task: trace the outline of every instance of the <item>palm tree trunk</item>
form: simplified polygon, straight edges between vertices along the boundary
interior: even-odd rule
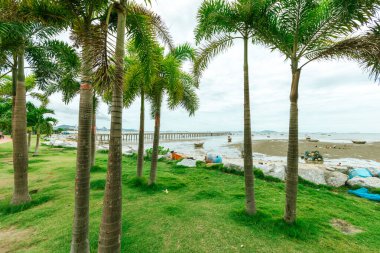
[[[124,71],[125,39],[125,25],[126,21],[125,2],[121,1],[120,5],[116,6],[118,14],[117,35],[115,56],[116,64],[115,72],[116,78],[113,89],[111,113],[111,125],[108,163],[107,178],[104,196],[102,220],[100,228],[98,248],[98,253],[116,253],[120,252],[121,225],[122,209],[122,186],[121,182],[122,170],[122,120],[123,98]]]
[[[254,193],[254,176],[253,172],[252,149],[251,125],[250,108],[249,80],[248,65],[248,39],[247,36],[244,40],[244,171],[245,183],[246,205],[246,210],[247,214],[252,215],[256,213],[256,209]]]
[[[41,129],[37,128],[36,133],[36,139],[37,137],[36,142],[35,150],[33,156],[37,156],[39,151],[40,141],[40,130]]]
[[[137,169],[137,177],[142,177],[143,175],[144,152],[144,130],[145,118],[145,114],[144,99],[145,101],[144,92],[142,88],[141,93],[141,97],[140,116],[140,120],[139,139],[138,150]]]
[[[157,112],[155,114],[155,124],[154,133],[153,146],[151,162],[150,178],[148,184],[151,185],[155,184],[156,182],[157,172],[158,152],[159,145],[160,127],[160,111],[161,109],[159,105],[158,109],[159,108]]]
[[[18,68],[16,94],[14,103],[13,130],[13,152],[14,174],[14,192],[12,200],[12,204],[16,205],[32,201],[28,190],[28,154],[26,120],[26,93],[24,69],[24,53],[23,51],[19,53],[18,60]]]
[[[18,63],[17,58],[17,54],[14,54],[13,57],[12,77],[12,120],[11,118],[12,129],[11,134],[13,139],[14,133],[13,134],[14,127],[14,112],[16,96],[17,82],[17,67]]]
[[[296,220],[296,204],[297,200],[298,178],[298,104],[298,88],[301,70],[297,69],[298,70],[293,71],[292,79],[292,83],[290,97],[290,112],[289,133],[288,148],[287,159],[286,182],[286,203],[284,219],[286,223],[293,224]]]
[[[82,82],[80,88],[79,120],[78,133],[76,170],[75,189],[75,206],[73,228],[72,232],[71,253],[89,253],[89,242],[88,235],[89,231],[88,227],[89,221],[89,203],[90,181],[90,159],[92,116],[92,87],[90,83],[91,78],[90,73],[91,66],[88,57],[88,46],[85,44],[82,49]]]
[[[96,147],[96,109],[95,96],[94,94],[93,102],[92,119],[91,137],[91,162],[90,167],[92,167],[95,165]]]
[[[29,130],[28,133],[28,151],[29,151],[31,144],[32,130]]]

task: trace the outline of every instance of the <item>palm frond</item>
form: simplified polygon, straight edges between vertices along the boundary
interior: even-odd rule
[[[198,50],[196,57],[193,68],[193,73],[196,79],[197,86],[199,85],[199,81],[202,75],[204,70],[205,70],[212,59],[213,58],[222,52],[226,51],[229,48],[233,46],[233,40],[234,38],[228,35],[220,37],[216,37],[205,45],[200,47]]]
[[[205,0],[202,4],[198,11],[197,18],[197,26],[195,29],[195,39],[198,45],[202,40],[209,40],[213,38],[213,36],[220,36],[225,34],[236,33],[237,29],[236,21],[234,19],[234,13],[232,5],[228,1],[224,0]]]
[[[314,53],[307,55],[310,61],[314,60],[329,59],[336,59],[343,58],[353,60],[359,63],[363,69],[367,71],[375,80],[380,81],[380,37],[373,33],[369,33],[370,34],[345,39],[333,44],[332,45]]]
[[[144,6],[136,4],[137,3],[130,2],[129,4],[129,8],[133,9],[133,13],[138,13],[145,16],[149,18],[149,22],[151,27],[153,28],[155,32],[157,37],[166,45],[168,46],[171,51],[174,47],[174,44],[168,28],[159,15],[145,8]]]
[[[176,59],[177,60],[181,63],[188,60],[189,61],[194,61],[195,59],[196,52],[194,48],[188,43],[184,43],[175,47],[170,51],[170,55],[174,56]]]

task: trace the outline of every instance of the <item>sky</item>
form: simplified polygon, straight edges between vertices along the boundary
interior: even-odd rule
[[[299,91],[299,132],[337,132],[350,133],[354,132],[371,133],[380,132],[380,86],[372,80],[368,76],[357,63],[342,60],[314,62],[305,67],[301,75]],[[204,74],[197,92],[200,100],[200,107],[195,116],[189,117],[187,112],[180,108],[173,111],[168,110],[166,106],[163,107],[161,119],[161,131],[239,131],[243,130],[243,41],[236,41],[233,47],[226,52],[214,58]],[[249,62],[251,113],[253,131],[271,130],[287,132],[289,123],[289,98],[291,75],[289,62],[279,53],[257,45],[249,45]],[[168,27],[176,45],[187,42],[194,44],[194,29],[196,25],[196,14],[202,0],[157,0],[152,3],[151,9],[159,14]],[[59,124],[78,125],[79,96],[66,106],[61,100],[61,94],[55,94],[51,99],[50,107],[55,110]],[[138,129],[139,125],[139,98],[131,107],[123,111],[123,128]],[[102,102],[97,114],[97,128],[110,128],[110,117],[107,106]],[[154,123],[147,110],[146,117],[146,130],[151,132],[154,128]],[[69,35],[63,34],[61,38],[67,41]]]

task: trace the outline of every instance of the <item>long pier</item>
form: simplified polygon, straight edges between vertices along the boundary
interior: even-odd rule
[[[160,133],[160,140],[173,140],[192,139],[196,139],[205,137],[222,136],[232,135],[231,132],[164,132]],[[122,135],[122,139],[123,141],[132,142],[137,142],[139,138],[139,133],[123,133]],[[110,134],[97,134],[96,137],[97,141],[104,142],[106,142],[110,140]],[[154,136],[154,133],[145,133],[144,136],[144,140],[153,140]]]

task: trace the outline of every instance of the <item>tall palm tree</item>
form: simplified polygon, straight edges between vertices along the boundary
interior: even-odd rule
[[[24,61],[26,60],[34,71],[37,85],[41,89],[53,83],[59,83],[62,79],[62,74],[66,71],[71,72],[72,65],[67,62],[63,63],[62,53],[71,54],[74,52],[67,44],[51,39],[59,30],[53,27],[46,26],[43,24],[30,21],[22,23],[10,21],[0,23],[0,47],[3,51],[2,57],[6,63],[2,67],[3,70],[11,69],[12,75],[12,94],[14,98],[12,120],[14,167],[14,176],[15,180],[14,195],[12,199],[12,204],[19,204],[30,201],[28,190],[27,170],[28,166],[28,151],[26,131],[26,93],[24,67]]]
[[[115,81],[112,88],[111,122],[107,178],[103,206],[102,222],[100,228],[98,248],[98,252],[120,252],[121,221],[122,203],[121,175],[122,171],[122,140],[121,136],[122,130],[122,93],[124,81],[124,68],[123,64],[125,51],[125,42],[126,2],[122,0],[119,4],[115,4],[114,7],[117,11],[117,33],[115,57]]]
[[[152,115],[155,121],[152,156],[151,163],[150,176],[148,184],[152,185],[156,183],[157,171],[158,154],[161,114],[161,107],[165,93],[168,97],[168,104],[170,109],[174,109],[178,106],[183,106],[192,116],[198,108],[199,104],[198,98],[194,89],[197,86],[194,77],[182,70],[182,66],[185,61],[193,61],[195,56],[194,49],[188,44],[184,44],[173,48],[166,56],[161,48],[161,56],[157,60],[156,74],[154,72],[151,82],[151,88],[148,94],[147,94],[152,105]]]
[[[245,180],[246,210],[247,214],[252,215],[256,213],[256,207],[254,193],[254,182],[252,152],[252,140],[251,123],[248,60],[248,48],[249,42],[259,40],[260,36],[257,29],[261,24],[263,18],[270,9],[274,7],[275,0],[236,0],[232,2],[225,0],[205,0],[198,11],[198,23],[195,32],[195,36],[197,44],[207,40],[207,45],[202,46],[194,66],[195,75],[199,78],[213,57],[233,46],[234,42],[239,39],[243,40],[244,44],[243,52],[244,56],[244,154],[244,172]]]
[[[92,167],[95,165],[96,147],[96,114],[99,101],[94,91],[93,98],[93,107],[92,118],[91,137],[91,151],[90,156],[91,158],[90,167]]]
[[[13,101],[14,99],[13,94],[16,95],[13,91],[14,86],[13,81],[13,77],[8,75],[1,78],[0,79],[0,97],[8,98],[12,98]],[[43,103],[46,99],[47,95],[46,95],[41,94],[33,91],[36,87],[36,80],[34,75],[28,75],[25,80],[26,92],[27,96],[29,95],[34,98],[42,102]],[[10,132],[12,128],[12,120],[13,116],[12,109],[11,111],[6,113],[10,113],[8,117],[4,117],[3,122],[6,126],[6,130]],[[28,120],[27,121],[28,144],[28,150],[30,149],[32,132],[33,130]],[[27,114],[27,120],[29,116]]]
[[[36,156],[39,154],[40,140],[41,134],[51,135],[52,131],[53,131],[53,127],[58,121],[54,118],[50,116],[44,116],[47,114],[54,114],[54,111],[46,107],[46,104],[42,104],[41,106],[37,107],[33,104],[29,102],[27,104],[27,115],[28,125],[32,126],[32,128],[36,133],[37,136],[35,150],[33,155]]]
[[[100,228],[98,248],[98,252],[120,252],[121,220],[122,193],[121,189],[122,155],[122,120],[123,98],[124,76],[125,34],[133,41],[140,57],[150,69],[153,65],[152,61],[150,57],[155,38],[158,34],[165,42],[170,42],[166,27],[158,16],[132,1],[126,1],[122,0],[112,5],[112,9],[116,11],[117,16],[116,35],[116,47],[114,55],[114,67],[109,67],[107,57],[101,57],[100,65],[105,66],[96,74],[102,80],[110,77],[112,94],[111,107],[111,122],[110,139],[107,175],[104,198],[102,220]],[[104,52],[108,51],[109,45],[105,39],[105,48]],[[114,78],[106,73],[114,73]],[[108,16],[112,19],[112,15]]]
[[[379,45],[375,40],[366,40],[362,37],[354,36],[347,38],[346,36],[353,33],[372,18],[379,6],[380,1],[366,0],[361,1],[351,0],[328,0],[324,1],[304,0],[280,0],[271,14],[266,16],[268,18],[261,28],[262,39],[267,45],[280,51],[290,61],[292,78],[290,96],[290,110],[289,133],[286,178],[286,203],[284,219],[287,223],[294,223],[296,219],[296,210],[298,179],[298,95],[299,83],[302,69],[310,63],[317,60],[343,57],[348,55],[357,59],[375,52]]]
[[[134,42],[132,41],[127,45],[127,50],[128,54],[125,60],[125,69],[126,73],[125,82],[125,89],[123,99],[124,106],[128,109],[136,98],[136,97],[140,96],[140,120],[139,133],[138,150],[137,167],[136,174],[140,179],[143,175],[144,147],[145,119],[145,103],[146,95],[150,90],[152,86],[151,81],[153,78],[153,74],[150,70],[150,65],[146,66],[144,58],[139,57],[138,52],[134,46]],[[161,53],[161,49],[157,46],[155,46],[156,50],[151,53],[155,54],[151,56],[156,62],[160,57]]]

